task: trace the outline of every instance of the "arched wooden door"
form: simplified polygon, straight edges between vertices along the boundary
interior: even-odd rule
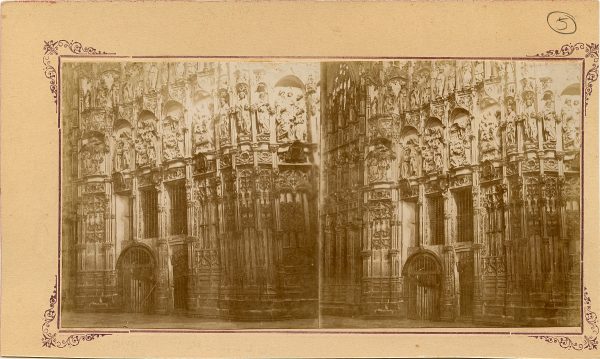
[[[128,312],[140,313],[149,312],[152,306],[152,296],[154,289],[154,262],[151,253],[146,249],[142,247],[133,247],[128,249],[120,256],[118,264],[119,284],[120,293],[121,293],[123,311]]]
[[[435,320],[439,318],[439,309],[441,285],[441,269],[439,264],[432,254],[426,253],[421,253],[409,258],[404,274],[405,280],[405,288],[407,295],[408,303],[408,318],[422,320]]]

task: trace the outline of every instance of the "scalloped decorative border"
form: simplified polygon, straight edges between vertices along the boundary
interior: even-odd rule
[[[59,337],[57,333],[52,330],[51,324],[55,319],[57,314],[55,308],[58,298],[57,288],[58,278],[59,277],[55,276],[55,282],[53,292],[49,300],[50,307],[44,313],[44,322],[42,325],[42,346],[49,348],[53,347],[62,348],[76,346],[84,341],[91,341],[100,337],[109,335],[111,334],[99,333],[73,334],[63,338]]]
[[[560,49],[549,50],[535,55],[529,55],[529,57],[540,57],[544,58],[551,57],[568,57],[577,52],[584,50],[585,52],[584,58],[592,60],[591,68],[586,72],[585,79],[584,102],[585,105],[584,110],[584,116],[586,115],[590,97],[593,89],[593,83],[598,80],[599,66],[598,62],[599,60],[599,43],[585,43],[579,42],[577,43],[571,43],[561,46]]]
[[[42,58],[44,74],[50,83],[50,91],[52,94],[57,111],[58,111],[58,82],[56,64],[58,55],[66,50],[70,51],[71,54],[80,55],[115,55],[115,53],[110,53],[98,50],[96,48],[83,46],[80,42],[72,40],[49,40],[44,42],[43,48],[44,54]]]
[[[44,53],[42,59],[44,75],[49,81],[49,86],[56,108],[57,113],[59,108],[58,97],[58,73],[56,69],[58,65],[58,56],[63,54],[86,55],[114,55],[117,53],[111,53],[98,50],[95,47],[83,46],[81,42],[73,40],[48,40],[44,41],[43,50]],[[109,335],[111,334],[97,333],[74,334],[65,336],[60,336],[56,331],[58,328],[51,325],[56,318],[57,313],[55,307],[58,301],[57,285],[59,276],[55,275],[55,282],[53,292],[49,299],[50,307],[44,313],[44,321],[42,325],[42,346],[48,348],[54,347],[61,348],[75,346],[84,341],[91,341],[100,337]]]
[[[582,334],[578,336],[553,336],[549,335],[539,336],[529,336],[550,343],[558,344],[562,348],[568,350],[582,351],[587,350],[599,350],[598,341],[599,327],[597,322],[598,318],[597,314],[592,310],[591,299],[589,296],[588,290],[585,286],[583,291],[584,317],[587,324]],[[585,61],[591,60],[591,66],[585,75],[584,94],[584,107],[583,112],[584,118],[587,114],[587,109],[593,90],[593,84],[598,80],[599,64],[599,43],[588,43],[579,42],[565,44],[558,49],[550,50],[534,55],[528,57],[548,58],[552,57],[565,58],[570,56],[577,52],[584,51],[584,55]]]
[[[587,329],[592,332],[586,335],[585,330],[583,335],[576,338],[572,338],[567,336],[531,336],[531,337],[551,343],[559,344],[561,348],[569,350],[583,351],[584,350],[598,350],[598,335],[600,330],[598,324],[598,317],[596,313],[592,311],[591,300],[589,296],[587,288],[584,287],[583,295],[584,309],[584,317],[587,324]]]
[[[43,68],[45,77],[50,81],[50,91],[58,112],[58,77],[56,67],[57,57],[66,50],[71,54],[80,55],[115,55],[116,53],[103,52],[92,47],[84,47],[80,42],[72,40],[49,40],[44,42]],[[577,336],[557,336],[547,335],[530,337],[550,343],[557,343],[562,349],[579,351],[588,350],[598,350],[598,336],[600,331],[597,314],[592,310],[592,301],[585,286],[583,291],[584,315],[589,333]],[[568,43],[556,49],[528,56],[541,58],[554,57],[568,57],[579,51],[585,50],[585,60],[590,59],[592,63],[591,67],[586,73],[584,91],[584,116],[586,115],[590,97],[593,91],[593,83],[598,80],[599,68],[599,43]],[[111,335],[106,333],[96,333],[74,334],[61,338],[58,333],[54,331],[51,325],[57,314],[55,308],[58,300],[57,285],[59,280],[56,274],[54,288],[49,300],[50,306],[44,313],[44,321],[42,325],[42,346],[49,348],[53,347],[62,348],[76,346],[85,341],[91,341],[100,337]]]

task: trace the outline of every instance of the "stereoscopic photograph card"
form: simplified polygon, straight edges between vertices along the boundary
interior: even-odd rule
[[[429,2],[65,2],[5,2],[2,6],[1,103],[2,207],[1,355],[15,356],[70,357],[526,357],[530,358],[597,357],[599,353],[598,219],[598,3],[591,1]]]

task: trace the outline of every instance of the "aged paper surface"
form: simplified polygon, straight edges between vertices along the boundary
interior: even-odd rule
[[[571,2],[449,3],[362,2],[150,3],[9,3],[2,6],[2,286],[1,355],[81,357],[265,357],[392,356],[597,357],[598,345],[597,229],[598,5],[592,1]]]

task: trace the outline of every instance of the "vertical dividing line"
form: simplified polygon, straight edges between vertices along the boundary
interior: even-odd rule
[[[326,106],[327,80],[326,62],[320,62],[320,97],[320,102],[319,117],[321,123],[314,124],[317,129],[316,138],[318,145],[317,161],[316,166],[318,173],[317,192],[318,192],[316,220],[317,222],[317,283],[317,328],[321,329],[322,315],[321,299],[322,293],[322,272],[323,250],[322,214],[324,194],[323,178],[325,178],[324,173],[324,168],[322,159],[323,153],[323,137],[324,121],[327,121],[328,116]]]

